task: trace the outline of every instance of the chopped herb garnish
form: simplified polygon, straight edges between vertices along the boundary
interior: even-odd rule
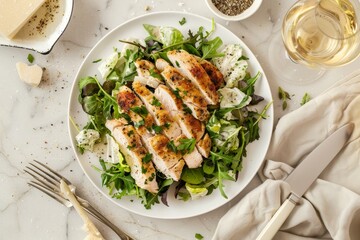
[[[187,139],[181,139],[179,140],[180,144],[177,146],[177,150],[182,152],[183,154],[192,152],[194,150],[196,142],[195,138],[191,138]]]
[[[168,128],[172,125],[169,123],[165,123],[163,126],[168,129],[170,129]]]
[[[146,155],[142,158],[142,162],[145,163],[149,163],[152,159],[152,154],[148,153],[146,153]]]
[[[301,106],[305,104],[311,100],[311,96],[307,93],[305,93],[300,104]]]
[[[132,144],[134,145],[129,145],[128,144],[127,149],[131,150],[132,148],[136,147],[136,144]]]
[[[146,169],[143,165],[141,168],[142,169],[142,173],[145,174],[147,171],[147,167]],[[145,185],[147,182],[148,181],[145,181]]]
[[[179,22],[180,25],[184,25],[186,23],[186,19],[184,16]]]
[[[291,98],[288,92],[284,90],[280,87],[278,89],[278,96],[281,101],[282,99],[282,109],[284,110],[286,109],[288,105],[287,104],[287,100],[291,100]]]
[[[101,61],[103,59],[98,59],[96,60],[95,60],[91,63],[97,63]]]
[[[162,127],[161,126],[153,125],[152,128],[156,134],[158,134],[162,132]]]
[[[192,111],[187,105],[183,104],[183,110],[185,113],[192,114]]]
[[[134,112],[143,117],[146,117],[148,115],[148,111],[144,105],[140,106],[141,107],[137,106],[130,108],[130,110]]]
[[[160,107],[161,105],[160,101],[154,96],[153,96],[152,100],[151,105],[155,106]]]
[[[145,123],[143,119],[138,122],[134,122],[134,126],[135,128],[139,128],[141,126],[145,125]]]
[[[148,71],[150,72],[150,76],[151,76],[160,80],[164,79],[163,78],[162,75],[157,72],[154,68],[152,68]]]
[[[178,61],[175,61],[177,67],[180,68],[180,65]]]
[[[196,232],[195,237],[196,239],[201,240],[204,238],[201,234],[197,233]]]
[[[29,62],[29,63],[33,63],[34,61],[34,56],[32,54],[28,54],[27,59]]]
[[[181,97],[179,93],[179,89],[177,87],[174,91],[173,89],[173,92],[176,97],[176,98],[181,99]]]
[[[172,140],[167,143],[167,147],[174,152],[177,152],[177,148],[176,145],[175,145],[173,140]]]
[[[130,137],[131,136],[135,133],[134,132],[133,130],[130,130],[127,135]]]

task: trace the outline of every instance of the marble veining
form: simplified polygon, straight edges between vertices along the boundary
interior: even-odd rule
[[[74,210],[66,208],[37,190],[27,186],[28,177],[24,174],[23,169],[27,163],[34,159],[45,162],[68,178],[78,187],[77,192],[85,198],[90,199],[94,206],[106,215],[109,219],[132,235],[135,239],[150,240],[154,239],[179,240],[195,239],[195,233],[201,233],[205,239],[210,239],[221,216],[247,192],[260,183],[256,177],[242,194],[228,204],[207,214],[187,219],[177,220],[161,220],[138,216],[116,206],[99,193],[86,178],[75,158],[71,148],[66,125],[68,98],[75,74],[85,56],[102,37],[118,25],[130,19],[150,12],[163,11],[179,11],[190,12],[214,19],[234,32],[250,47],[261,63],[269,80],[274,98],[274,102],[276,119],[299,107],[302,96],[306,92],[313,96],[318,95],[337,80],[357,69],[358,61],[336,70],[329,70],[323,78],[309,86],[295,86],[275,78],[269,63],[275,60],[267,53],[272,38],[279,33],[283,14],[293,1],[278,0],[274,1],[264,1],[257,13],[242,22],[225,22],[213,16],[204,1],[184,0],[129,0],[119,1],[75,0],[74,12],[69,26],[50,54],[46,56],[34,53],[35,63],[45,68],[43,80],[38,88],[31,88],[19,80],[15,66],[18,61],[27,61],[28,50],[0,47],[0,194],[0,239],[10,240],[73,240],[85,238],[81,220]],[[281,110],[281,104],[277,97],[277,89],[279,85],[294,95],[287,111]],[[108,239],[116,239],[115,235],[106,227],[97,223],[104,236]]]

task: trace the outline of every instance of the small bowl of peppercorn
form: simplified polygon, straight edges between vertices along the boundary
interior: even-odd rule
[[[205,0],[208,6],[213,13],[220,18],[225,20],[228,21],[239,21],[247,18],[254,14],[258,9],[260,6],[262,2],[262,0]]]

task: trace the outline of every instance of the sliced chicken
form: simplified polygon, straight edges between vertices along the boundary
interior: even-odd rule
[[[162,105],[152,92],[144,85],[138,81],[134,81],[132,85],[133,88],[136,93],[144,103],[149,112],[154,118],[157,125],[162,127],[164,134],[170,139],[174,139],[180,135],[181,135],[181,129],[175,120],[171,116],[169,112],[162,107]]]
[[[156,60],[155,65],[157,69],[161,72],[166,68],[164,67],[171,66],[167,61],[161,58],[160,58]]]
[[[221,73],[217,67],[210,62],[206,60],[200,60],[200,63],[203,68],[209,76],[216,89],[217,90],[224,85],[225,82],[223,74]]]
[[[209,104],[214,105],[218,104],[219,98],[215,86],[206,72],[194,56],[185,51],[181,50],[172,50],[167,53],[168,58],[172,62],[173,66],[177,68],[185,77],[189,78],[192,82],[200,91],[205,98],[205,99]]]
[[[205,157],[206,158],[208,158],[210,153],[211,147],[211,141],[210,136],[206,133],[202,139],[198,142],[197,141],[196,146],[201,155]]]
[[[166,82],[172,89],[177,91],[183,102],[191,111],[192,115],[201,121],[205,121],[209,118],[209,113],[207,109],[207,103],[205,99],[197,88],[190,80],[186,78],[175,68],[171,66],[166,66],[161,74],[164,78]]]
[[[119,92],[117,96],[117,101],[120,107],[120,112],[125,113],[130,117],[131,121],[138,125],[143,126],[147,128],[151,128],[154,124],[154,120],[152,116],[141,110],[145,109],[145,106],[132,90],[126,86],[122,86],[121,88],[120,86]],[[143,114],[139,113],[143,112]]]
[[[196,168],[200,167],[203,161],[203,157],[202,156],[197,149],[198,148],[194,148],[194,149],[192,152],[184,154],[183,157],[184,161],[185,159],[186,165],[190,168]],[[177,146],[181,144],[180,140],[182,139],[186,139],[188,138],[184,135],[180,135],[174,142],[175,146]]]
[[[136,76],[134,80],[138,80],[139,81],[145,85],[147,85],[153,88],[156,88],[159,84],[163,83],[162,82],[159,71],[156,69],[154,64],[149,61],[145,60],[141,60],[139,59],[135,61],[136,71],[137,69],[138,76]]]
[[[142,160],[146,158],[147,152],[141,142],[140,137],[136,132],[135,128],[131,125],[120,126],[118,122],[112,121],[108,121],[106,124],[107,128],[112,132],[112,135],[119,145],[119,148],[131,170],[130,174],[135,180],[136,185],[143,189],[147,190],[152,193],[157,193],[159,188],[156,179],[156,174],[155,169],[151,161],[145,162]]]
[[[153,137],[149,139],[149,141],[151,148],[150,152],[153,154],[153,159],[154,163],[159,171],[165,174],[165,176],[170,177],[176,181],[180,180],[181,175],[183,167],[185,163],[180,153],[176,153],[172,151],[172,150],[168,148],[169,139],[165,136],[161,134],[158,134]]]
[[[195,138],[198,142],[204,134],[205,130],[205,126],[202,122],[195,118],[190,114],[185,113],[183,110],[183,105],[181,100],[175,96],[175,95],[167,86],[161,85],[156,89],[154,94],[156,98],[160,101],[162,105],[178,123],[184,135],[189,138]]]

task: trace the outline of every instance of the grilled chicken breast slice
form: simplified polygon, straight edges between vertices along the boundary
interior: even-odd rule
[[[178,123],[184,135],[189,138],[195,138],[198,142],[204,134],[205,130],[205,125],[200,121],[194,117],[190,114],[184,112],[183,109],[182,101],[178,98],[175,95],[169,88],[163,85],[158,86],[155,90],[154,96],[160,101],[162,105]]]
[[[198,142],[196,143],[196,147],[200,153],[200,154],[206,158],[208,158],[210,153],[211,147],[211,141],[210,136],[206,133],[202,139]]]
[[[131,170],[131,175],[135,180],[136,185],[143,189],[147,190],[152,193],[158,193],[158,185],[156,181],[156,174],[155,169],[151,161],[146,163],[142,161],[146,157],[147,152],[141,142],[140,137],[133,126],[129,125],[122,126],[113,121],[108,121],[106,124],[107,128],[112,132],[112,135],[119,145],[119,148]]]
[[[144,103],[149,112],[154,118],[157,125],[162,127],[164,134],[170,139],[174,139],[180,135],[181,135],[181,129],[175,120],[171,116],[169,112],[163,108],[161,104],[152,92],[146,88],[147,87],[138,81],[134,81],[132,86],[136,93]]]
[[[150,152],[153,154],[153,160],[156,166],[159,171],[165,174],[165,176],[170,177],[176,181],[180,180],[181,172],[182,174],[182,169],[185,163],[180,153],[176,153],[172,151],[172,150],[168,148],[169,139],[165,136],[161,134],[158,134],[153,137],[149,139],[149,141],[151,148]]]
[[[181,98],[184,104],[190,109],[193,116],[201,121],[205,121],[209,118],[209,113],[207,109],[207,103],[205,99],[197,88],[190,80],[186,78],[175,68],[171,66],[166,66],[161,74],[164,78],[166,82],[172,89],[176,91]]]
[[[161,79],[154,77],[159,74],[159,72],[155,67],[155,66],[152,62],[145,60],[143,60],[139,59],[135,61],[136,70],[138,74],[138,76],[136,76],[134,80],[138,80],[139,81],[145,85],[147,85],[153,88],[155,88],[160,84],[162,83]]]
[[[211,80],[214,85],[216,90],[220,89],[224,84],[225,82],[223,74],[220,71],[217,67],[210,62],[206,60],[201,60],[201,59],[199,60],[200,64],[209,76]]]
[[[219,98],[215,86],[206,72],[194,56],[183,50],[172,50],[167,53],[168,58],[177,69],[185,76],[191,80],[193,84],[197,87],[205,98],[205,99],[209,104],[214,105],[218,104]]]
[[[184,154],[183,157],[187,166],[190,168],[196,168],[200,167],[203,161],[203,157],[202,156],[197,149],[198,148],[194,148],[194,149],[192,152]],[[189,139],[184,135],[180,135],[174,142],[175,146],[177,146],[181,144],[180,140],[183,139]]]
[[[154,121],[153,117],[149,114],[142,114],[137,113],[136,109],[142,108],[146,108],[142,102],[131,89],[126,86],[121,86],[118,93],[117,98],[118,105],[120,106],[120,110],[122,113],[126,113],[134,123],[139,123],[143,121],[144,121],[144,127],[149,128],[153,127]]]

